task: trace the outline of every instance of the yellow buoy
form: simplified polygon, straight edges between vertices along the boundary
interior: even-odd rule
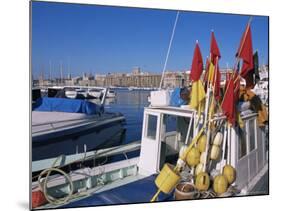
[[[203,163],[200,163],[196,166],[195,171],[195,175],[197,175],[202,172],[203,172],[203,167],[204,167]]]
[[[210,158],[213,160],[217,160],[219,158],[220,152],[220,147],[216,145],[212,145]]]
[[[186,159],[187,164],[190,166],[192,166],[192,167],[197,165],[200,161],[200,153],[198,149],[198,148],[193,147],[187,154]]]
[[[204,191],[208,190],[208,189],[210,185],[210,179],[208,174],[204,172],[202,172],[198,174],[196,178],[195,183],[196,188],[200,191]]]
[[[223,174],[226,178],[229,184],[231,184],[235,181],[236,177],[236,172],[235,168],[234,168],[230,165],[225,165],[223,169]]]
[[[202,152],[200,156],[200,163],[203,163],[204,164],[206,159],[207,153],[206,152]]]
[[[157,177],[155,181],[155,183],[158,188],[158,189],[167,194],[168,193],[173,189],[180,180],[180,175],[176,172],[173,170],[173,166],[169,164],[165,164],[161,171]]]
[[[205,152],[206,148],[206,145],[207,139],[206,135],[203,135],[199,138],[198,143],[198,148],[201,153],[204,152]]]
[[[213,143],[215,145],[220,146],[222,142],[223,138],[223,134],[220,132],[218,132],[215,136]]]
[[[214,192],[218,194],[218,195],[222,194],[226,192],[228,187],[228,183],[226,177],[220,174],[220,175],[215,176],[214,180],[213,187]]]

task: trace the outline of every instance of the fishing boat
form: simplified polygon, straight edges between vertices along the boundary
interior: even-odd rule
[[[142,136],[139,155],[131,158],[125,157],[119,161],[102,165],[93,166],[92,168],[87,167],[76,170],[69,173],[69,181],[66,181],[64,176],[57,175],[48,180],[48,192],[52,197],[59,198],[67,195],[71,195],[68,201],[62,205],[49,203],[37,208],[69,207],[90,206],[128,203],[149,202],[160,186],[161,191],[166,189],[157,183],[157,176],[162,175],[161,169],[164,169],[172,174],[172,171],[167,164],[177,166],[179,155],[183,148],[192,144],[194,138],[199,132],[194,123],[196,120],[196,111],[185,106],[179,107],[166,106],[160,107],[149,106],[145,108],[143,118]],[[264,193],[268,180],[268,150],[266,146],[266,132],[257,125],[257,114],[252,111],[248,111],[242,118],[245,124],[245,128],[241,131],[235,128],[222,127],[219,131],[225,136],[221,142],[221,152],[222,156],[216,160],[212,160],[210,164],[212,179],[220,173],[221,168],[227,164],[235,168],[237,173],[235,182],[229,188],[228,194],[233,195],[246,195],[260,191]],[[175,179],[178,184],[179,180],[192,183],[194,168],[186,165],[183,170],[179,175],[175,174]],[[156,200],[161,201],[174,200],[174,191],[171,190],[165,193],[161,193]],[[219,113],[212,121],[218,125],[225,120],[225,116]],[[128,150],[128,146],[122,146],[118,148],[120,154],[124,154]],[[83,160],[94,160],[92,155],[83,155]],[[33,181],[34,192],[39,189],[38,181]],[[208,192],[201,193],[201,197],[205,197]],[[167,180],[167,186],[173,186]],[[216,195],[216,197],[227,196],[225,195]],[[137,149],[136,142],[133,148]],[[231,192],[231,188],[236,190]],[[80,194],[84,190],[85,194]]]
[[[65,155],[75,154],[91,150],[104,148],[120,144],[123,140],[125,131],[124,127],[125,119],[123,115],[119,113],[104,112],[103,104],[105,99],[102,100],[101,105],[96,104],[83,100],[51,97],[38,98],[35,104],[33,104],[32,117],[32,161],[39,160]]]

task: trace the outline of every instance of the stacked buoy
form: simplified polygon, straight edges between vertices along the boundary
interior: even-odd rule
[[[220,154],[220,149],[221,151],[220,147],[223,139],[223,134],[220,132],[218,132],[215,136],[211,149],[210,159],[215,160],[217,160],[219,158]]]
[[[195,175],[196,177],[199,173],[203,172],[204,164],[205,161],[204,157],[206,156],[206,152],[205,152],[206,150],[207,138],[205,134],[204,134],[199,138],[198,142],[198,146],[197,144],[198,149],[201,154],[200,153],[200,157],[199,161],[200,161],[197,165],[195,169]]]

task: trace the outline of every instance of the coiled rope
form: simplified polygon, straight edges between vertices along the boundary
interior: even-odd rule
[[[45,197],[47,201],[51,204],[56,205],[60,205],[64,204],[70,200],[70,199],[77,198],[79,197],[89,195],[86,193],[79,192],[75,194],[73,194],[74,190],[74,187],[73,182],[71,178],[67,173],[62,170],[58,168],[54,167],[59,159],[63,157],[64,156],[58,156],[56,160],[54,162],[51,168],[46,169],[40,173],[39,177],[38,178],[38,182],[39,186]],[[67,195],[67,196],[60,198],[56,198],[50,195],[47,190],[47,185],[48,179],[51,173],[52,172],[57,172],[61,174],[65,177],[69,184],[70,190]],[[46,175],[46,176],[41,183],[41,180],[44,175]]]

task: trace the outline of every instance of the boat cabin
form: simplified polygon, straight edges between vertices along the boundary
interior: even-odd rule
[[[189,137],[187,139],[187,145],[189,145],[194,135],[198,134],[198,130],[195,126],[194,121],[190,120],[195,117],[194,110],[188,108],[172,107],[149,107],[144,110],[142,137],[139,165],[139,174],[148,175],[159,173],[165,163],[168,162],[176,165],[176,163],[181,146],[185,144],[188,128],[191,126]],[[225,155],[221,161],[225,164],[227,160],[236,169],[237,173],[236,185],[240,189],[250,184],[249,183],[265,165],[267,160],[266,138],[265,131],[257,125],[257,113],[251,113],[242,117],[244,124],[243,130],[237,127],[228,129],[228,140],[226,146],[227,153],[220,153]],[[217,162],[212,163],[217,170],[220,166],[221,156]],[[222,119],[225,117],[221,117],[217,119]]]

